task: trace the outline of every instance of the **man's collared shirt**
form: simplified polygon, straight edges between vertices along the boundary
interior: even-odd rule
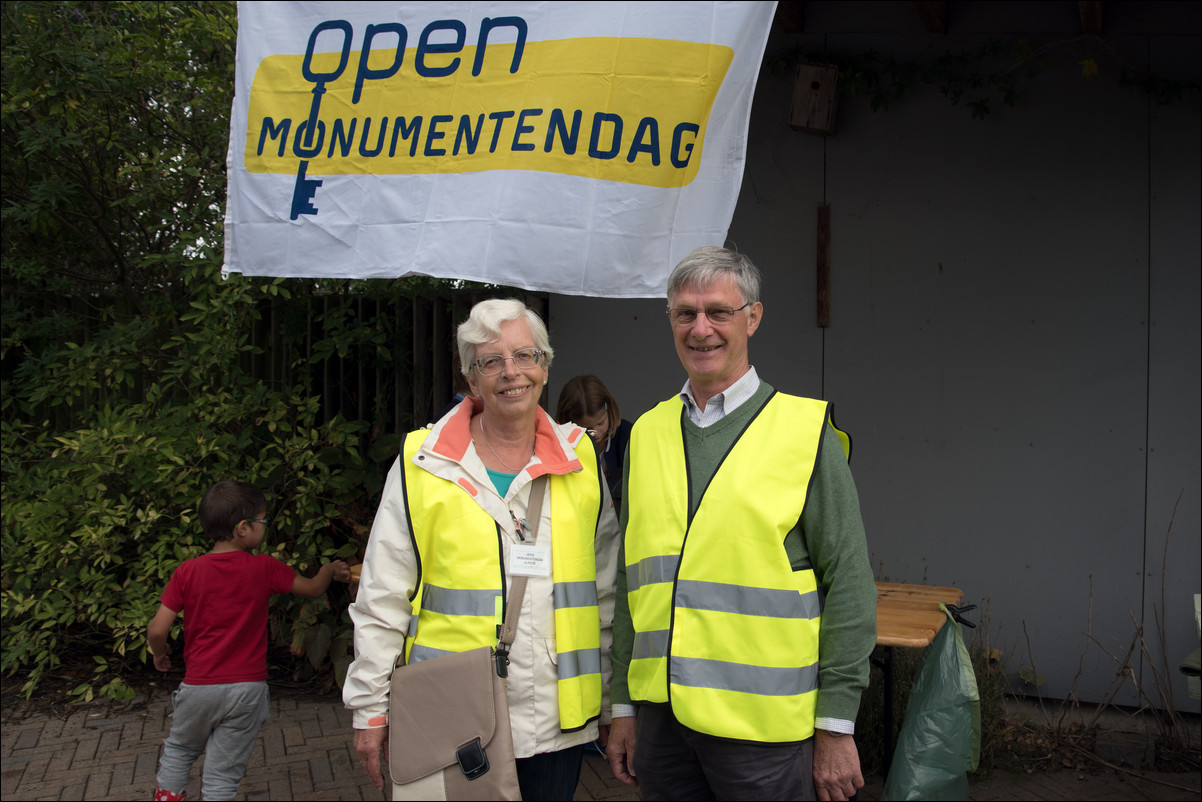
[[[724,391],[716,394],[707,400],[704,411],[698,406],[691,391],[690,383],[687,379],[680,393],[690,420],[700,427],[705,428],[714,424],[748,400],[756,391],[761,383],[753,365],[747,372]]]

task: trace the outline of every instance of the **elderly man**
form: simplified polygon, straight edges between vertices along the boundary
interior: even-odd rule
[[[847,799],[864,785],[852,732],[875,638],[875,590],[855,486],[847,464],[846,437],[833,427],[828,403],[779,393],[759,378],[749,361],[748,344],[761,322],[760,272],[746,256],[711,246],[692,251],[674,270],[668,282],[668,314],[678,355],[689,377],[678,397],[657,405],[634,425],[628,452],[622,569],[619,573],[612,656],[614,719],[607,754],[616,778],[640,787],[644,799]]]

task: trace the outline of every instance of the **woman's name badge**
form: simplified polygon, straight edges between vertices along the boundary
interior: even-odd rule
[[[516,544],[511,544],[509,566],[509,571],[512,575],[532,577],[547,577],[551,575],[551,548],[543,546]]]

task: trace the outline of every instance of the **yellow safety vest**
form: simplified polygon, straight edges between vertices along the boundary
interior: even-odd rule
[[[628,678],[632,700],[671,704],[674,715],[687,727],[710,735],[759,742],[800,741],[813,735],[817,695],[820,601],[813,569],[793,571],[782,543],[799,522],[829,416],[828,403],[775,393],[757,414],[719,466],[690,521],[689,471],[682,430],[682,403],[676,398],[660,404],[635,423],[630,443],[629,514],[625,538],[629,606],[636,635]]]
[[[410,663],[485,646],[496,646],[499,626],[503,620],[506,589],[501,532],[494,519],[477,504],[465,489],[415,466],[412,461],[430,430],[417,430],[405,438],[403,481],[407,517],[417,556],[419,575],[406,647],[406,660]],[[590,439],[582,436],[576,447],[582,471],[551,477],[549,489],[555,634],[556,638],[560,726],[563,731],[578,730],[600,715],[601,691],[600,622],[596,585],[595,533],[600,511],[600,478]]]

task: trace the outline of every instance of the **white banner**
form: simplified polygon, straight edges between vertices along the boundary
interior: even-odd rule
[[[261,276],[392,278],[418,274],[578,295],[618,297],[662,297],[670,269],[695,246],[723,245],[741,185],[750,106],[776,2],[639,2],[239,2],[236,91],[231,123],[224,271]]]

